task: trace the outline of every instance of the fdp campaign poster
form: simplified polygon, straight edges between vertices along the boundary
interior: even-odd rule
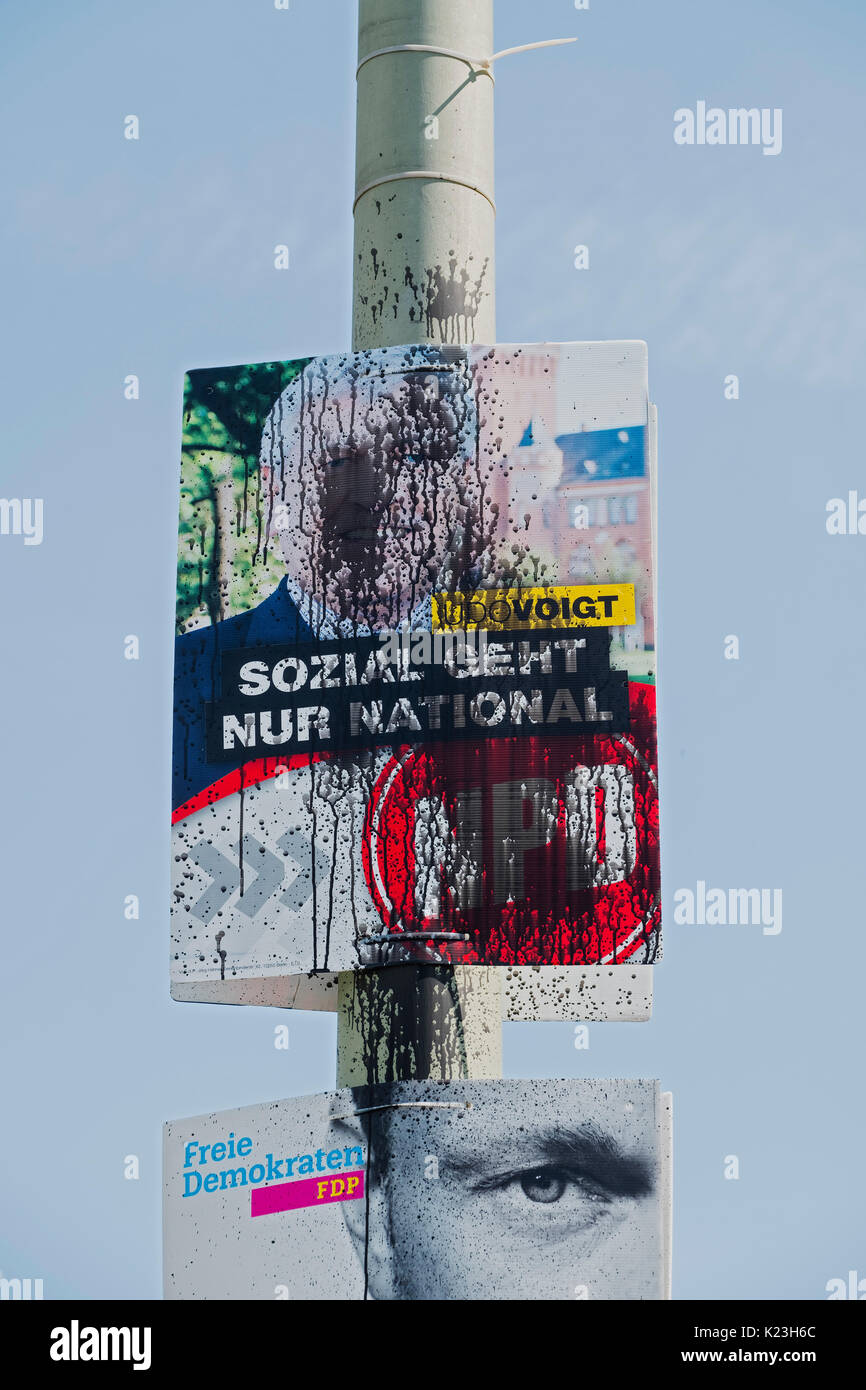
[[[173,986],[251,982],[414,961],[510,966],[629,966],[654,962],[660,950],[653,547],[653,412],[648,403],[645,344],[615,342],[455,348],[419,346],[190,372],[186,377],[178,566],[173,759]]]
[[[668,1298],[669,1173],[666,1098],[650,1080],[459,1081],[380,1084],[257,1105],[173,1122],[164,1127],[165,1296],[170,1299],[359,1300],[656,1300]]]

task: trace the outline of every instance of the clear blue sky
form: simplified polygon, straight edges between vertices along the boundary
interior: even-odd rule
[[[576,32],[578,45],[506,60],[496,73],[499,339],[646,338],[661,421],[661,777],[666,948],[651,1025],[593,1025],[588,1052],[573,1049],[571,1024],[506,1025],[506,1074],[517,1076],[657,1076],[676,1098],[675,1296],[822,1299],[828,1279],[865,1271],[862,1084],[863,622],[866,538],[827,535],[825,502],[865,485],[860,397],[866,366],[862,77],[866,10],[853,0],[595,1],[582,13],[567,0],[496,0],[498,47]],[[267,0],[82,0],[76,5],[8,0],[3,9],[4,303],[2,496],[44,498],[44,544],[0,535],[3,769],[0,1272],[44,1279],[46,1297],[160,1296],[160,1135],[163,1119],[331,1087],[334,1073],[334,1017],[171,1004],[167,981],[170,674],[181,374],[190,367],[336,351],[349,343],[355,10],[349,0],[295,0],[281,13]],[[712,886],[782,888],[783,932],[672,925],[673,893],[702,879]],[[675,146],[672,113],[697,103],[783,108],[783,150]],[[273,271],[275,243],[291,246],[291,271]],[[291,1050],[273,1049],[274,1024],[289,1022]],[[140,116],[141,140],[123,140],[123,117]],[[140,636],[141,661],[123,660],[123,638]],[[141,377],[140,401],[122,398],[127,373]],[[140,1156],[140,1181],[123,1180],[126,1154]],[[590,246],[590,270],[573,269],[575,244]],[[128,893],[141,896],[141,920],[123,919]],[[722,658],[727,634],[740,636],[740,661]],[[740,400],[724,400],[726,374],[740,376]],[[724,1158],[739,1156],[740,1180],[723,1179]]]

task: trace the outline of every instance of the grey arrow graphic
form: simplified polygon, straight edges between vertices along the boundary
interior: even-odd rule
[[[296,875],[279,900],[294,913],[300,913],[312,895],[313,874],[317,882],[326,882],[330,871],[330,862],[309,837],[297,832],[285,831],[276,844],[297,869]],[[249,919],[255,918],[281,885],[285,876],[284,863],[250,834],[245,834],[243,842],[245,871],[251,871],[255,876],[238,898],[236,906]],[[238,878],[238,865],[211,844],[203,841],[189,848],[189,859],[214,881],[192,906],[192,913],[207,925],[225,904]]]
[[[207,925],[226,902],[237,876],[237,866],[211,844],[202,841],[189,848],[189,859],[214,881],[192,906],[191,912]]]
[[[284,876],[283,865],[277,857],[251,835],[245,834],[243,840],[244,868],[255,871],[256,877],[252,884],[246,885],[243,894],[238,898],[237,907],[249,918],[255,917],[281,884]]]
[[[330,862],[309,837],[298,832],[286,831],[277,843],[298,869],[296,876],[281,897],[280,901],[294,913],[300,913],[311,897],[314,878],[317,883],[325,883],[330,872]],[[304,849],[308,851],[307,855],[302,854]]]

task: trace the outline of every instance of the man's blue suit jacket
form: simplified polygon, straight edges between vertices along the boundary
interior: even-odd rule
[[[220,653],[235,649],[313,641],[312,630],[302,617],[283,579],[274,592],[256,607],[216,624],[196,629],[177,637],[175,647],[174,691],[173,772],[172,802],[174,810],[239,765],[237,758],[227,760],[225,764],[207,763],[205,759],[205,705],[219,696]]]

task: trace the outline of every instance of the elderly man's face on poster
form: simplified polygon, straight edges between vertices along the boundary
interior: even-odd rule
[[[394,626],[415,612],[434,591],[454,585],[481,562],[495,525],[495,510],[485,503],[484,470],[476,446],[476,411],[471,374],[464,368],[366,375],[347,365],[342,371],[310,372],[302,390],[290,392],[291,406],[273,411],[263,442],[263,470],[290,578],[334,614],[376,627]]]

